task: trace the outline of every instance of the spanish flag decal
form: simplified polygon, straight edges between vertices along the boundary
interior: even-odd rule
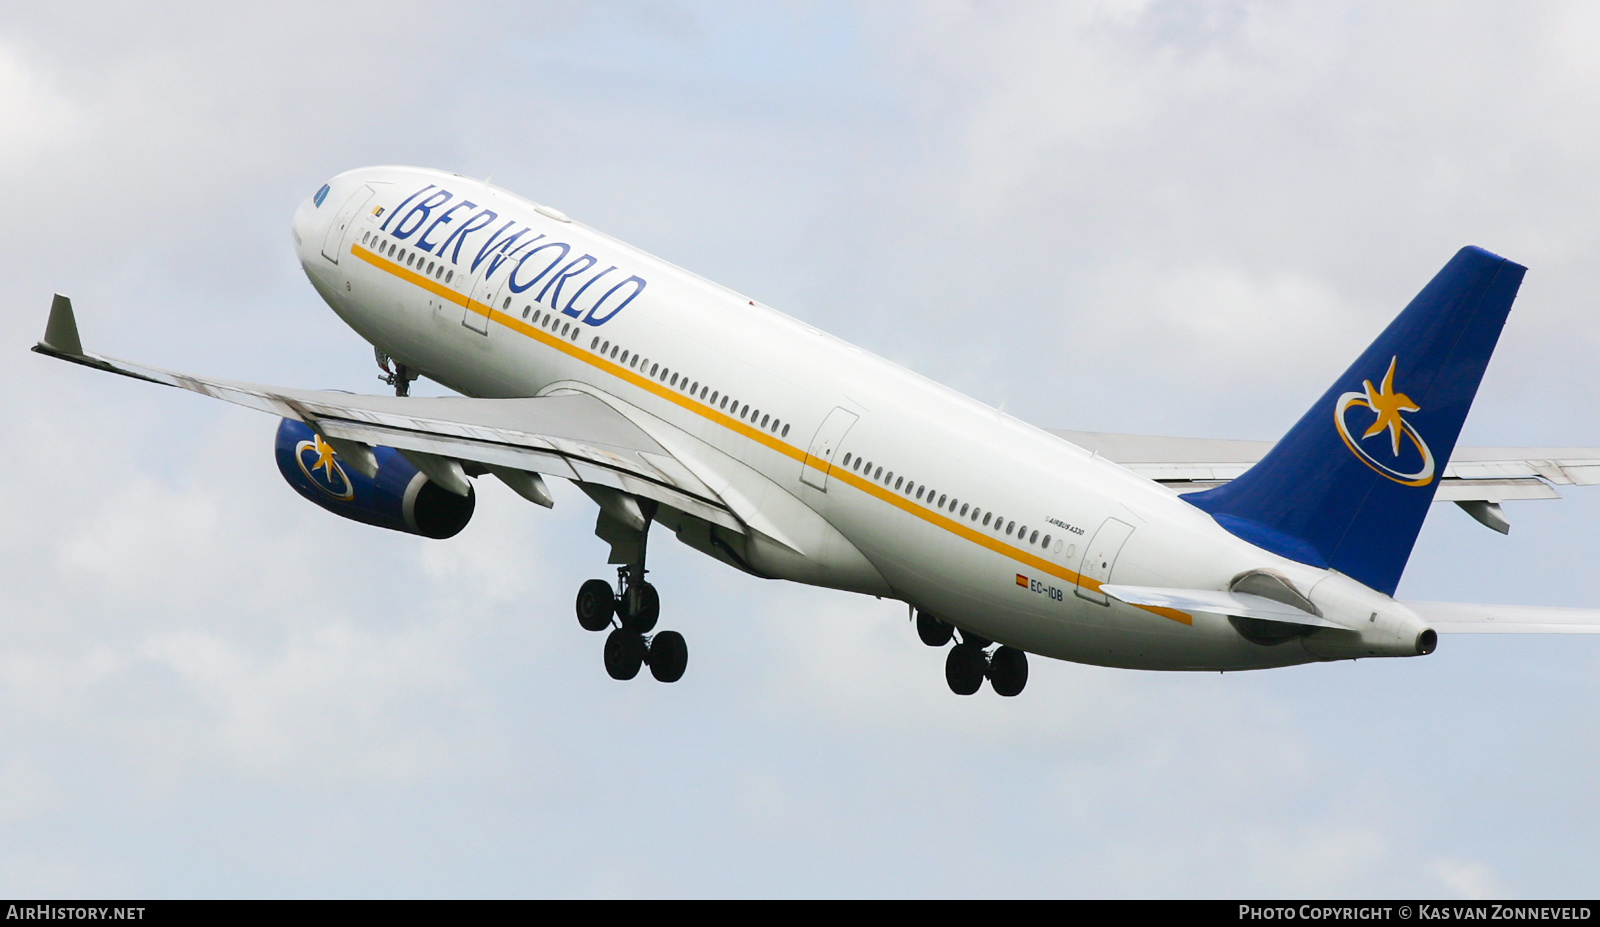
[[[1021,574],[1016,574],[1015,579],[1017,585],[1024,588],[1029,588],[1030,583],[1027,577]]]

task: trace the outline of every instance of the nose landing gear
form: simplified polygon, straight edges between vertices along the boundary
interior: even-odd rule
[[[996,693],[1005,697],[1014,697],[1022,692],[1029,677],[1026,651],[1003,645],[989,651],[992,641],[962,629],[959,642],[950,651],[946,660],[945,674],[948,686],[956,694],[965,696],[975,694],[987,677]],[[918,610],[916,617],[919,638],[930,647],[942,647],[951,641],[957,628],[928,613]]]
[[[394,388],[397,397],[408,397],[411,383],[416,379],[417,374],[401,363],[395,361],[381,349],[375,348],[375,358],[380,369],[385,372],[378,379]]]

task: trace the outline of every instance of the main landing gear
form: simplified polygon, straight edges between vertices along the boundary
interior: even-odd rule
[[[594,633],[611,629],[604,646],[604,664],[610,677],[621,680],[633,679],[646,664],[656,679],[667,684],[679,680],[685,672],[689,653],[683,635],[673,630],[652,633],[659,619],[660,601],[656,589],[645,580],[645,554],[650,522],[654,512],[653,503],[642,507],[636,500],[599,487],[583,487],[602,506],[595,533],[612,544],[612,563],[618,563],[616,592],[606,580],[593,579],[584,583],[577,594],[576,611],[580,626]]]
[[[611,629],[604,646],[604,665],[613,679],[626,680],[636,677],[643,666],[648,665],[652,674],[659,682],[670,683],[679,680],[685,672],[688,656],[685,639],[679,632],[667,630],[650,635],[659,618],[660,602],[655,588],[645,581],[630,582],[628,566],[618,569],[620,594],[614,593],[610,583],[601,579],[592,579],[583,584],[577,596],[576,609],[580,625],[586,630],[597,632]]]
[[[963,629],[960,633],[960,640],[949,652],[946,662],[946,680],[951,690],[958,695],[971,695],[977,692],[986,677],[994,690],[1000,696],[1013,697],[1023,692],[1028,676],[1027,656],[1023,650],[1003,645],[988,651],[993,642]],[[958,629],[934,616],[919,610],[916,615],[917,632],[922,642],[931,647],[943,647],[951,641]]]
[[[690,662],[690,648],[678,631],[663,631],[651,634],[661,613],[661,599],[649,582],[629,580],[629,568],[623,567],[617,571],[619,593],[611,591],[611,584],[603,580],[589,580],[578,589],[578,622],[587,631],[612,631],[605,639],[605,670],[614,679],[633,679],[644,666],[650,666],[650,674],[661,682],[678,682]]]

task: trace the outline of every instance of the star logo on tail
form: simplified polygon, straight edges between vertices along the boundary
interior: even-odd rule
[[[1435,459],[1425,441],[1404,416],[1422,410],[1408,395],[1396,391],[1394,383],[1398,364],[1397,356],[1392,358],[1381,385],[1376,387],[1370,379],[1363,382],[1363,391],[1343,393],[1336,404],[1334,412],[1335,427],[1348,448],[1367,465],[1387,478],[1403,485],[1418,487],[1429,485],[1435,478]],[[1352,435],[1352,426],[1359,428],[1363,424],[1367,425],[1358,440]],[[1372,445],[1369,440],[1386,434],[1389,440]]]

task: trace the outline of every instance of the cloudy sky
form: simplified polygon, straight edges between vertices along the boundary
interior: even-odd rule
[[[55,291],[72,295],[89,349],[198,372],[300,386],[379,391],[369,348],[321,305],[293,261],[291,210],[333,173],[378,162],[441,166],[502,184],[1041,426],[1264,439],[1279,435],[1460,245],[1480,244],[1532,268],[1462,439],[1469,444],[1600,444],[1600,7],[1451,3],[721,3],[9,5],[0,11],[0,344],[0,421],[10,449],[0,467],[0,894],[98,896],[1171,895],[1593,896],[1600,864],[1600,638],[1447,638],[1434,656],[1227,675],[1156,675],[1037,660],[1023,698],[954,697],[897,604],[742,577],[665,539],[652,547],[652,576],[693,655],[683,683],[612,682],[571,608],[580,581],[607,574],[591,503],[564,485],[547,513],[489,482],[464,534],[436,543],[344,522],[300,500],[275,472],[268,417],[29,355]],[[1436,506],[1401,588],[1401,598],[1600,606],[1600,491],[1569,490],[1567,501],[1510,506],[1510,538]]]

